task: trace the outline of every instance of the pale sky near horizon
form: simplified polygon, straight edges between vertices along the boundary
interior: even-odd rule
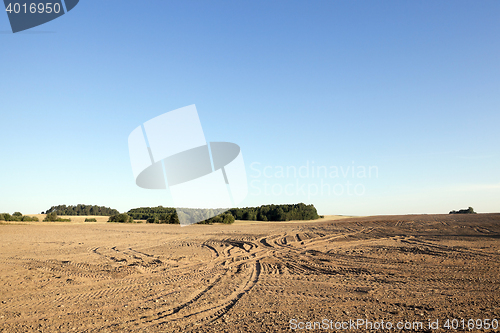
[[[126,143],[130,132],[150,118],[195,103],[207,141],[232,141],[241,147],[248,178],[249,194],[242,206],[302,202],[315,205],[321,214],[367,215],[384,214],[443,213],[472,206],[477,212],[500,212],[500,38],[500,1],[173,1],[82,1],[70,12],[57,19],[24,32],[12,34],[6,12],[0,15],[0,156],[0,212],[40,213],[55,205],[98,204],[124,211],[141,206],[173,206],[169,191],[141,189],[135,185]]]

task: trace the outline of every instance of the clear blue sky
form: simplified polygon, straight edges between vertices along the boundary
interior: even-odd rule
[[[144,190],[135,185],[128,155],[127,138],[133,129],[159,114],[195,103],[208,141],[228,141],[240,144],[247,169],[250,193],[243,205],[302,202],[315,204],[320,214],[378,214],[441,213],[472,206],[479,212],[500,212],[500,1],[163,1],[159,0],[137,1],[108,0],[104,1],[81,1],[72,11],[56,20],[24,32],[11,34],[6,12],[0,15],[0,212],[38,213],[58,204],[93,204],[109,206],[122,211],[141,206],[173,205],[168,191]],[[312,176],[313,168],[329,172]]]

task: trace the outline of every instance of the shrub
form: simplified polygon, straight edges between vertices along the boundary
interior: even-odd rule
[[[96,222],[98,221],[94,218],[86,218],[84,222]]]
[[[24,216],[22,216],[21,221],[25,221],[29,222],[30,221],[37,222],[40,220],[36,217]]]
[[[69,222],[72,220],[70,219],[63,219],[57,216],[58,215],[54,212],[50,212],[45,218],[43,221],[46,222]]]
[[[56,221],[58,217],[56,213],[55,212],[52,212],[48,213],[43,221],[54,222]]]
[[[125,213],[121,213],[123,214],[118,214],[110,216],[108,220],[108,222],[128,223],[133,223],[134,221],[132,217]]]
[[[34,221],[38,222],[39,220],[37,217],[25,216],[18,212],[17,212],[12,215],[5,213],[0,214],[0,221],[24,221],[22,222],[30,221]]]
[[[10,221],[22,221],[22,216],[14,215],[10,216],[9,222]]]

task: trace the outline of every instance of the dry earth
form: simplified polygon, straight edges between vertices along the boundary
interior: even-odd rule
[[[40,223],[0,225],[0,332],[275,332],[290,331],[290,320],[301,322],[328,320],[333,322],[361,319],[376,321],[406,322],[438,320],[441,326],[446,319],[500,318],[500,214],[472,215],[422,215],[365,217],[316,222],[178,226],[164,225],[93,223]]]

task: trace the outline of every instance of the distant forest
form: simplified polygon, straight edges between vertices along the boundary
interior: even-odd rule
[[[312,205],[307,205],[303,203],[298,204],[266,205],[258,207],[234,208],[227,211],[221,214],[201,222],[199,224],[224,223],[229,224],[234,222],[234,220],[280,221],[299,220],[310,220],[319,218],[316,208]],[[134,220],[145,220],[149,223],[156,223],[179,224],[179,220],[175,208],[171,208],[159,206],[160,207],[145,207],[132,209],[125,213]],[[181,213],[188,217],[206,213],[209,213],[209,210],[184,209]]]
[[[65,205],[53,206],[48,210],[46,212],[42,212],[42,214],[46,214],[55,213],[58,215],[85,216],[85,215],[98,216],[108,216],[120,214],[118,210],[107,207],[94,205],[89,205],[79,204],[75,206],[73,205],[67,206]]]

